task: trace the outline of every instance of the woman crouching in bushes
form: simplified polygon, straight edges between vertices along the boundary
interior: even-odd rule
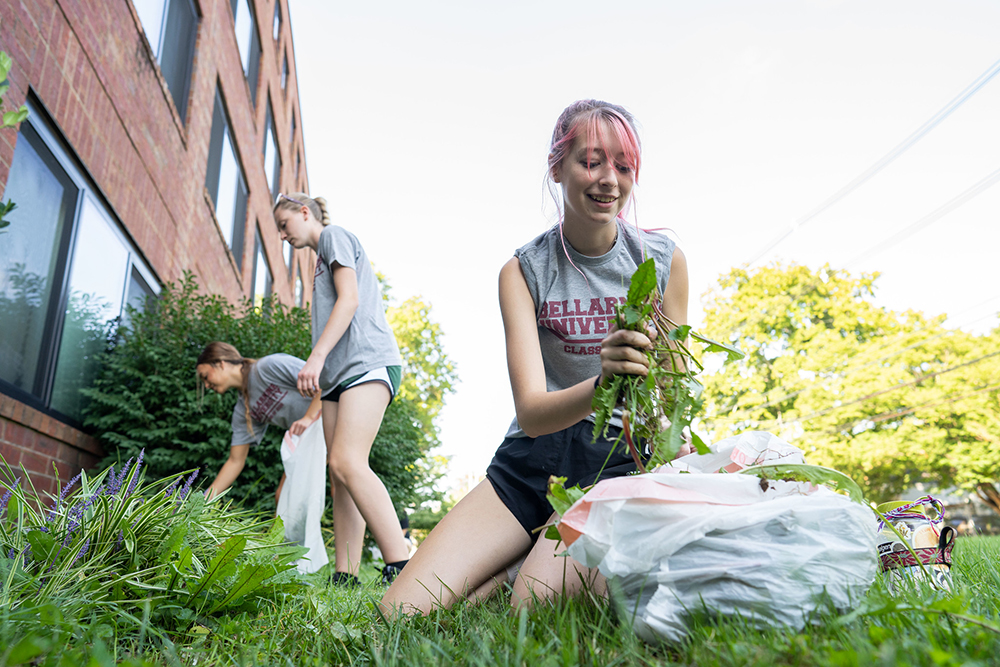
[[[288,354],[272,354],[257,360],[243,357],[234,346],[223,342],[209,343],[197,360],[196,371],[205,388],[221,394],[232,389],[239,390],[241,397],[234,408],[232,419],[232,437],[229,457],[206,492],[208,499],[217,496],[233,484],[243,469],[251,446],[260,444],[270,423],[286,431],[282,440],[281,455],[285,470],[276,493],[277,514],[284,521],[286,540],[308,547],[310,551],[297,563],[301,572],[314,572],[329,562],[320,530],[320,522],[325,504],[325,470],[326,452],[319,400],[311,400],[300,395],[296,387],[297,377],[305,362]]]

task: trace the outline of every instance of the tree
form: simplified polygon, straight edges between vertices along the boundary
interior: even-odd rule
[[[385,276],[379,272],[378,276],[387,306],[387,319],[395,335],[404,364],[403,378],[399,394],[403,399],[413,402],[428,441],[435,447],[438,443],[438,428],[435,421],[443,406],[446,395],[454,392],[458,379],[456,366],[446,354],[443,344],[443,332],[439,324],[431,320],[431,305],[417,295],[396,306],[391,295],[391,287]]]
[[[108,455],[102,466],[135,457],[144,448],[148,474],[163,476],[198,467],[209,475],[215,474],[228,455],[231,435],[230,418],[238,396],[234,391],[221,396],[201,391],[194,372],[195,360],[207,343],[216,339],[232,343],[247,357],[259,357],[281,351],[305,359],[311,350],[309,310],[286,307],[270,296],[260,308],[247,301],[237,307],[218,295],[199,294],[196,278],[189,272],[179,284],[166,284],[158,299],[148,301],[144,312],[129,311],[129,325],[121,327],[112,339],[100,376],[92,388],[83,391],[90,401],[84,423],[99,437]],[[431,488],[440,473],[428,458],[428,447],[416,402],[403,397],[390,403],[372,449],[371,467],[383,480],[398,510],[416,507],[435,495]],[[254,448],[238,483],[229,493],[261,511],[274,511],[274,490],[282,473],[279,429],[269,428],[261,445]]]
[[[0,51],[0,111],[2,115],[0,119],[0,129],[13,127],[27,118],[29,112],[24,104],[17,110],[2,112],[3,106],[2,98],[10,88],[7,82],[7,77],[13,65],[12,60],[6,52]],[[0,202],[0,229],[8,227],[11,223],[4,218],[16,209],[16,204],[9,200],[5,202]]]
[[[978,336],[943,327],[944,316],[929,318],[915,311],[894,312],[874,304],[877,274],[852,275],[826,266],[814,272],[804,266],[776,264],[751,271],[740,267],[721,277],[717,286],[709,292],[704,332],[709,337],[736,342],[748,356],[706,378],[706,424],[717,439],[751,428],[769,430],[802,448],[811,462],[832,466],[854,476],[874,501],[890,499],[920,480],[938,486],[990,489],[1000,473],[997,385],[990,382],[1000,372],[1000,350],[996,335]]]

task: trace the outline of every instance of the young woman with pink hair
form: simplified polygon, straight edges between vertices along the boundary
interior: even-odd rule
[[[385,612],[427,614],[435,605],[448,606],[464,596],[477,601],[514,575],[511,604],[519,608],[536,600],[577,593],[584,586],[601,595],[606,588],[603,578],[570,558],[559,556],[556,542],[540,535],[538,529],[552,519],[553,511],[545,497],[549,475],[567,476],[567,485],[586,485],[636,470],[630,455],[613,447],[616,431],[593,442],[592,399],[600,381],[616,374],[647,374],[648,363],[642,349],[650,347],[650,340],[640,333],[609,328],[615,304],[623,300],[632,274],[645,257],[655,257],[664,313],[678,324],[686,324],[688,291],[685,257],[667,236],[649,233],[626,221],[641,164],[640,146],[632,116],[620,106],[585,99],[568,106],[559,117],[551,141],[547,178],[561,208],[560,223],[519,249],[500,271],[499,296],[505,331],[508,367],[516,415],[483,480],[438,523],[381,601]]]

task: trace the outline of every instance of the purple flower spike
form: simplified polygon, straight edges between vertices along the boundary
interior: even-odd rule
[[[69,483],[63,488],[53,507],[50,511],[46,519],[46,522],[50,522],[58,511],[62,503],[68,494],[70,490],[79,480],[82,474],[82,469],[81,472],[71,479]]]
[[[119,530],[119,535],[116,542],[115,549],[117,550],[121,548],[124,538],[124,534],[123,530]]]
[[[196,469],[189,477],[185,483],[179,495],[179,499],[183,500],[186,498],[190,491],[193,483],[198,476],[201,469]]]
[[[144,456],[144,449],[141,450],[134,468],[134,473],[131,482],[125,495],[125,497],[131,496],[138,482],[139,476],[143,462]]]
[[[81,548],[74,560],[72,564],[75,565],[77,561],[78,561],[88,552],[90,543],[90,537],[84,543]]]
[[[164,490],[164,497],[170,497],[176,489],[182,478],[178,476],[172,483],[171,485]]]
[[[8,553],[8,558],[12,560],[16,557],[17,553],[15,548],[11,547]]]
[[[19,476],[15,481],[14,485],[10,487],[7,491],[0,499],[0,515],[6,511],[9,501],[13,494],[14,490],[18,488],[21,480]]]

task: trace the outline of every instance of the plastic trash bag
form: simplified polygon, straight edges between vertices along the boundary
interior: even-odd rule
[[[280,451],[286,477],[277,505],[277,515],[283,519],[286,540],[310,549],[297,563],[298,571],[305,573],[315,572],[329,562],[322,536],[320,524],[326,501],[326,480],[327,458],[322,420],[320,417],[298,437],[286,431],[283,438]]]
[[[623,617],[630,619],[638,636],[647,641],[679,641],[685,636],[687,619],[695,613],[742,618],[756,627],[779,625],[802,629],[816,609],[832,606],[841,611],[852,609],[874,580],[877,567],[874,526],[871,510],[825,487],[738,474],[709,474],[724,469],[732,471],[763,462],[802,463],[801,451],[768,433],[751,432],[717,443],[711,455],[687,455],[661,471],[601,481],[563,515],[557,526],[571,556],[605,575]]]

